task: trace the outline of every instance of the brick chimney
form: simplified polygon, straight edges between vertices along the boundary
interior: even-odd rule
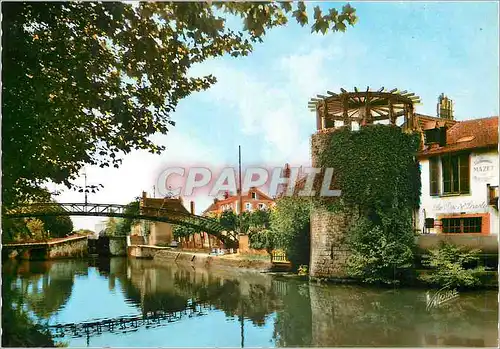
[[[193,214],[194,216],[195,212],[195,205],[194,201],[190,201],[190,210],[191,214]]]
[[[452,120],[454,119],[453,110],[453,101],[446,96],[445,96],[443,92],[438,98],[437,109],[438,117],[440,118]]]

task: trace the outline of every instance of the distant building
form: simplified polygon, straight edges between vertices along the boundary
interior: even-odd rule
[[[243,193],[241,197],[241,207],[242,212],[251,212],[255,210],[259,210],[268,209],[275,206],[275,200],[258,189],[252,186],[247,193]],[[227,191],[222,199],[214,199],[214,201],[203,213],[203,215],[207,215],[214,214],[218,215],[226,211],[232,211],[238,215],[240,211],[240,203],[238,195],[230,195]]]
[[[161,245],[170,245],[174,239],[173,234],[173,227],[172,223],[160,222],[145,221],[132,226],[131,238],[132,244]],[[140,211],[141,215],[147,215],[156,216],[159,209],[168,209],[172,213],[178,212],[182,214],[189,214],[189,211],[184,207],[182,198],[148,198],[146,192],[143,192],[140,202]]]
[[[222,199],[214,199],[214,201],[203,213],[204,216],[218,216],[225,212],[230,211],[234,212],[235,214],[239,214],[241,206],[241,212],[251,212],[257,210],[262,210],[269,209],[275,206],[275,200],[260,190],[255,187],[251,187],[248,192],[241,195],[241,205],[239,195],[230,195],[227,191],[224,195]],[[220,242],[214,236],[202,235],[204,239],[203,247],[208,247],[221,246]],[[248,249],[248,237],[246,236],[240,237],[240,249]]]
[[[96,237],[103,234],[106,228],[106,221],[104,220],[96,224],[95,225],[95,230],[94,230]]]

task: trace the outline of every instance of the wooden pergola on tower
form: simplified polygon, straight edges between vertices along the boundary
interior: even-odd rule
[[[341,87],[341,93],[335,93],[327,91],[328,96],[322,95],[318,95],[310,100],[308,104],[311,111],[316,111],[317,123],[317,130],[341,127],[348,127],[352,130],[352,123],[356,122],[361,126],[375,123],[377,121],[382,121],[387,120],[390,124],[395,125],[399,117],[404,117],[404,122],[401,126],[406,129],[414,129],[414,104],[420,103],[420,98],[413,93],[406,91],[398,91],[398,89],[393,89],[389,91],[382,87],[378,91],[373,91],[368,88],[362,91],[355,87],[353,92],[348,92]]]

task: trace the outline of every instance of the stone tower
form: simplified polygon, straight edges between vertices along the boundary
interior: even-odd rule
[[[352,130],[356,130],[359,126],[380,123],[411,129],[415,128],[414,104],[420,101],[419,97],[412,93],[395,89],[387,91],[383,88],[377,91],[373,91],[368,88],[364,92],[355,88],[355,92],[348,92],[342,88],[339,94],[328,91],[329,96],[319,95],[309,102],[310,109],[316,112],[317,132],[311,136],[311,158],[313,167],[320,167],[319,160],[320,155],[328,149],[331,133],[340,128],[347,127]],[[350,254],[346,242],[346,233],[359,216],[354,212],[334,213],[324,208],[314,208],[311,213],[311,244],[310,277],[315,278],[321,278],[332,279],[345,277],[345,263]]]

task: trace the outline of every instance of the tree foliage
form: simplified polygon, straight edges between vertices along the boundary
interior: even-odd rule
[[[88,235],[94,235],[95,233],[94,231],[87,229],[80,229],[76,231],[75,230],[75,234]]]
[[[25,218],[17,218],[15,219],[2,217],[3,235],[4,241],[8,241],[17,240],[21,241],[25,239],[45,239],[49,237],[57,238],[60,237],[64,237],[73,232],[73,223],[70,217],[66,215],[54,215],[54,213],[60,213],[64,212],[63,208],[56,202],[48,198],[47,200],[52,202],[52,205],[48,206],[27,206],[18,208],[17,211],[24,213],[33,213],[46,212],[49,214],[36,218],[37,223],[32,223],[33,219],[29,217]],[[39,221],[43,226],[40,228],[34,228],[37,233],[35,235],[28,227],[28,222],[32,227],[41,225],[37,222]]]
[[[69,216],[48,216],[40,218],[44,223],[45,228],[51,237],[64,237],[72,233],[74,228],[72,220]],[[59,206],[57,206],[52,209],[56,211],[60,211],[64,210]]]
[[[42,241],[46,240],[50,238],[50,235],[46,232],[44,224],[40,219],[27,219],[26,222],[26,226],[30,234],[30,238],[37,241]]]
[[[117,235],[129,235],[131,232],[132,226],[138,223],[141,220],[130,218],[123,218],[118,220],[116,228]],[[140,212],[140,200],[135,200],[126,205],[124,212],[125,215],[138,215]]]
[[[414,254],[413,256],[414,242],[414,237],[412,230],[411,221],[403,220],[404,214],[402,214],[399,221],[397,216],[394,220],[386,220],[381,224],[377,224],[366,218],[362,218],[348,231],[348,240],[352,253],[348,260],[347,267],[347,271],[350,276],[361,280],[366,283],[385,284],[399,284],[403,280],[409,281],[412,278]]]
[[[118,224],[117,219],[116,219],[113,217],[109,217],[106,221],[105,228],[104,232],[106,236],[116,236],[117,234],[117,228]]]
[[[174,238],[178,240],[181,238],[188,238],[193,235],[201,233],[202,231],[191,226],[179,225],[175,225],[173,229],[173,234]]]
[[[482,278],[485,273],[485,268],[478,265],[481,251],[477,249],[468,250],[463,247],[458,246],[448,243],[443,242],[438,248],[431,249],[428,254],[423,255],[423,265],[431,269],[430,273],[425,274],[421,276],[422,280],[432,285],[439,286],[446,286],[454,288],[472,288],[482,285]]]
[[[158,154],[164,149],[152,141],[150,136],[156,133],[166,134],[175,124],[171,117],[180,100],[197,91],[205,90],[217,81],[213,75],[193,77],[189,75],[189,68],[210,58],[229,54],[236,57],[249,55],[253,48],[253,43],[261,41],[267,30],[286,24],[290,16],[304,26],[308,21],[305,3],[197,2],[184,3],[168,2],[141,2],[137,4],[114,2],[54,2],[50,3],[28,2],[9,2],[2,5],[2,62],[3,66],[2,107],[2,198],[6,205],[38,197],[44,193],[39,189],[48,181],[75,188],[73,181],[84,165],[119,166],[124,155],[135,149],[142,149]],[[357,19],[353,7],[344,5],[341,12],[332,9],[325,15],[318,6],[314,10],[313,32],[344,31],[347,25],[354,25]],[[243,26],[239,31],[228,28],[224,12],[242,18]]]
[[[222,212],[220,215],[217,216],[218,223],[227,231],[238,232],[239,230],[240,224],[240,220],[238,215],[231,210],[230,210]],[[242,216],[242,221],[246,218]],[[242,227],[242,231],[243,230],[245,229]],[[242,224],[242,226],[243,226],[246,224]]]
[[[253,232],[259,231],[270,228],[270,209],[263,209],[261,210],[257,210],[250,212],[245,212],[247,215],[246,221],[248,226],[247,231],[250,235]]]
[[[309,265],[310,253],[310,218],[311,202],[309,199],[300,197],[284,197],[276,200],[276,205],[271,213],[270,222],[270,226],[274,233],[274,242],[276,247],[284,250],[288,259],[295,268],[301,265]]]
[[[383,125],[367,125],[356,131],[345,129],[337,130],[331,134],[329,146],[320,156],[321,167],[333,168],[335,187],[341,190],[341,197],[327,203],[326,208],[341,209],[361,216],[361,220],[348,230],[348,241],[352,254],[347,263],[347,272],[352,276],[371,283],[398,283],[403,279],[410,276],[413,263],[413,254],[415,246],[412,222],[412,211],[419,206],[421,182],[419,165],[415,157],[418,150],[420,138],[418,134],[405,133],[398,127]]]
[[[267,251],[267,253],[271,255],[272,251],[277,247],[276,243],[277,239],[276,234],[272,229],[264,228],[264,229],[252,232],[249,236],[250,242],[250,247],[254,249],[262,249]]]
[[[418,208],[419,204],[421,183],[420,178],[420,169],[415,157],[421,140],[418,134],[410,134],[403,132],[401,128],[385,125],[369,125],[362,127],[357,131],[352,131],[346,128],[337,130],[332,133],[328,147],[320,156],[320,162],[322,167],[333,169],[335,185],[342,190],[341,199],[345,205],[360,208],[365,214],[374,215],[381,215],[385,212],[403,207],[410,208]]]

